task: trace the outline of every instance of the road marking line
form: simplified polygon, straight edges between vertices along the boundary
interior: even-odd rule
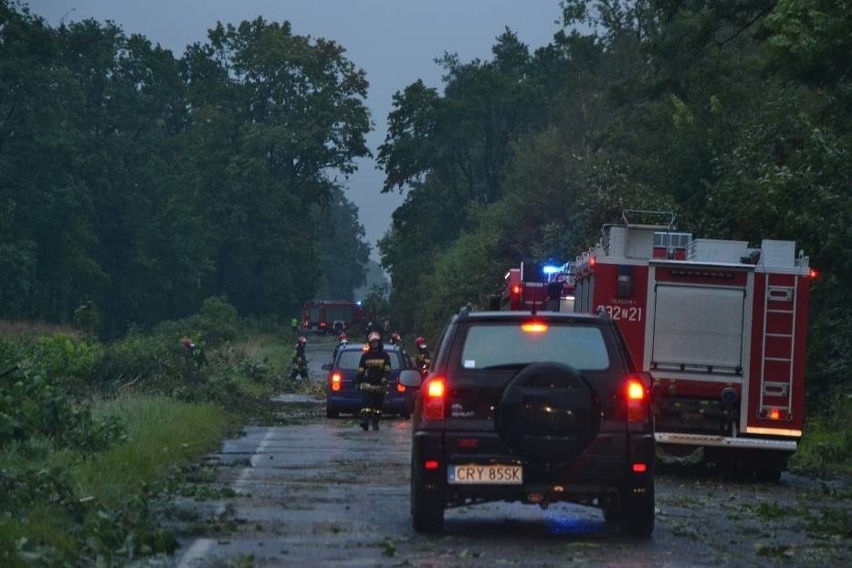
[[[216,540],[204,538],[200,538],[195,540],[181,557],[177,564],[177,568],[189,568],[193,566],[200,566],[202,562],[214,544]],[[236,480],[232,485],[232,489],[236,492],[240,492],[247,483],[251,473],[255,466],[255,460],[260,458],[260,452],[265,450],[269,444],[273,434],[273,430],[269,428],[249,459],[250,466],[243,468]],[[217,505],[214,515],[218,517],[224,514],[227,508],[226,503],[222,502]]]

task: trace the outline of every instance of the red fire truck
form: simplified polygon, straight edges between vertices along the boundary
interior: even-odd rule
[[[656,436],[659,448],[672,455],[688,455],[701,447],[705,461],[725,468],[751,472],[762,479],[777,479],[802,435],[804,412],[804,385],[810,271],[808,258],[791,241],[766,239],[757,248],[744,241],[697,239],[688,233],[674,231],[674,215],[642,211],[625,211],[622,222],[604,226],[600,243],[576,258],[576,312],[595,313],[603,311],[617,321],[638,366],[653,375]]]
[[[526,269],[522,262],[519,268],[512,268],[508,270],[504,278],[503,292],[501,298],[490,307],[494,309],[513,310],[538,310],[574,312],[574,275],[571,265],[567,263],[560,265],[545,264]]]
[[[316,300],[303,303],[302,309],[302,328],[306,331],[312,331],[316,333],[338,333],[360,322],[363,318],[363,312],[361,306],[354,302],[338,300]]]

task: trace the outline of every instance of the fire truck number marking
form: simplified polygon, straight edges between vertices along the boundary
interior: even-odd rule
[[[633,306],[603,305],[599,306],[598,310],[602,309],[614,320],[618,320],[636,322],[642,322],[642,308]]]

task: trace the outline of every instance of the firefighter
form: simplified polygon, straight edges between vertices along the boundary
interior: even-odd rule
[[[373,430],[379,430],[379,423],[382,413],[382,405],[387,387],[391,364],[390,355],[384,350],[381,335],[377,332],[371,332],[368,337],[368,347],[363,353],[359,363],[358,387],[362,395],[362,405],[360,413],[361,420],[360,425],[363,430],[368,430],[371,424]]]
[[[348,337],[345,332],[341,332],[338,336],[338,344],[334,347],[333,359],[336,358],[338,351],[342,348],[348,345]]]
[[[398,347],[402,355],[406,365],[406,368],[413,368],[414,364],[411,358],[406,351],[402,344],[400,334],[397,332],[393,332],[390,337],[390,344]]]
[[[305,353],[305,348],[307,344],[307,340],[304,336],[300,336],[297,340],[293,357],[292,358],[292,368],[290,376],[290,380],[294,380],[299,375],[304,379],[308,379],[307,361]]]
[[[415,364],[417,369],[424,378],[428,374],[431,364],[431,357],[424,337],[420,336],[416,338],[415,343],[417,349],[417,353],[415,357]]]
[[[200,369],[203,365],[207,363],[207,359],[202,347],[197,344],[189,337],[183,337],[180,341],[180,343],[189,353],[195,363],[197,368]]]
[[[380,324],[371,321],[367,323],[366,330],[367,335],[368,339],[371,333],[378,333],[381,339],[383,337],[382,328]]]

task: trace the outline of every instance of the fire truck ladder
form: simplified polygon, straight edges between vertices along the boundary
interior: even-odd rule
[[[787,418],[791,417],[795,343],[796,301],[799,279],[794,277],[792,287],[787,281],[779,282],[785,275],[767,273],[765,283],[761,375],[761,403],[759,413],[760,418],[770,418],[772,412],[777,411]],[[774,318],[775,324],[770,331],[768,321],[772,313],[779,317]],[[770,343],[776,347],[772,350],[775,356],[767,356],[767,349]],[[766,376],[768,365],[773,369],[771,378]]]

